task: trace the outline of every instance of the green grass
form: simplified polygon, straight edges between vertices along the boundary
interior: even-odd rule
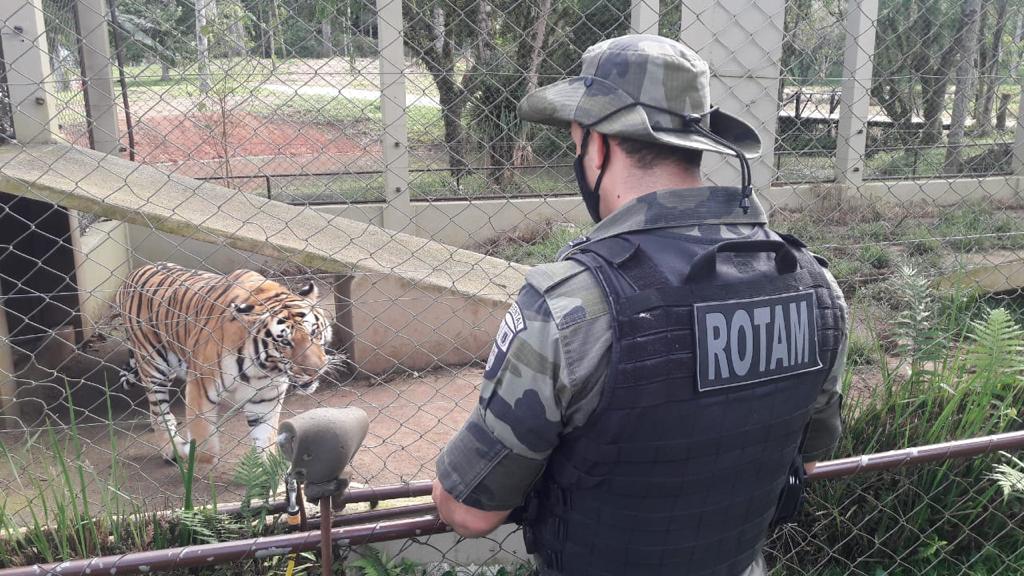
[[[546,221],[519,231],[494,239],[487,245],[483,249],[487,254],[507,260],[527,265],[534,265],[554,261],[559,250],[587,230],[571,224],[553,224]]]
[[[259,88],[252,91],[252,97],[247,100],[247,111],[267,117],[286,118],[299,123],[349,125],[366,133],[379,134],[383,128],[379,99],[369,100],[313,94],[290,94]],[[435,144],[444,142],[444,128],[440,109],[428,106],[412,105],[406,108],[409,144]]]
[[[566,193],[570,184],[566,177],[549,170],[516,175],[510,184],[497,184],[489,180],[486,174],[478,170],[470,171],[457,182],[449,170],[423,172],[413,169],[410,173],[409,190],[412,199],[437,199],[495,197],[500,198],[527,195],[547,196]],[[271,179],[271,197],[276,200],[294,203],[311,202],[350,202],[383,200],[384,178],[383,174],[281,177]],[[257,195],[266,195],[262,179],[247,180],[246,189]]]

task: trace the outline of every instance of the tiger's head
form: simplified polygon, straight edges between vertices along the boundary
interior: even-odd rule
[[[269,280],[265,286],[271,287],[271,292],[253,293],[248,302],[232,304],[235,317],[243,321],[247,320],[261,368],[286,372],[292,385],[303,392],[312,393],[317,389],[320,379],[330,367],[345,358],[339,355],[330,355],[329,346],[332,336],[332,325],[323,309],[317,305],[319,291],[313,281],[294,292]]]

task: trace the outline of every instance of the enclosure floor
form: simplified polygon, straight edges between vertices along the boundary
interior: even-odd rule
[[[321,406],[363,408],[371,419],[367,438],[350,466],[352,481],[375,486],[433,478],[434,463],[441,448],[461,426],[476,403],[482,371],[473,367],[434,371],[384,382],[352,382],[344,386],[327,385],[311,395],[292,393],[286,399],[282,419]],[[162,460],[158,450],[167,443],[149,430],[144,399],[138,408],[112,426],[105,423],[83,425],[79,432],[83,465],[91,507],[94,513],[104,506],[113,507],[114,482],[111,477],[116,474],[117,489],[148,510],[168,509],[180,505],[184,486],[179,468]],[[0,435],[9,453],[0,460],[0,490],[6,497],[6,511],[22,522],[29,521],[30,494],[34,494],[33,479],[48,489],[52,484],[60,492],[63,484],[52,441],[44,430],[28,442],[7,432]],[[234,478],[237,462],[250,447],[244,414],[234,414],[221,425],[221,457],[214,465],[200,467],[193,491],[197,503],[207,503],[215,487],[217,502],[239,502],[245,490]],[[76,454],[71,434],[62,430],[55,436],[63,453]],[[79,484],[76,457],[66,457],[75,487]],[[174,410],[182,420],[181,405]],[[112,456],[111,446],[116,446],[116,457]]]

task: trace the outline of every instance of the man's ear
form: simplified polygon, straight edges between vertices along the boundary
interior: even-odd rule
[[[589,149],[587,158],[596,172],[603,170],[606,159],[606,154],[610,145],[610,139],[605,135],[592,130],[588,144]]]

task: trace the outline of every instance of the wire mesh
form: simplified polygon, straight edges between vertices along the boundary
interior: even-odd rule
[[[202,503],[239,501],[267,491],[266,472],[250,459],[251,430],[243,408],[216,422],[221,451],[186,490],[181,467],[163,461],[173,442],[157,429],[146,390],[118,385],[129,342],[114,296],[133,270],[160,260],[224,274],[245,267],[296,290],[313,280],[335,333],[327,349],[338,358],[313,393],[289,392],[281,418],[320,406],[359,406],[371,416],[370,434],[351,467],[354,482],[376,485],[432,479],[437,454],[475,407],[491,339],[528,266],[551,260],[559,247],[590,228],[573,176],[574,148],[567,132],[521,123],[515,107],[526,92],[577,73],[581,54],[592,43],[629,32],[633,4],[624,0],[406,0],[397,4],[351,0],[34,0],[4,11],[0,111],[0,171],[0,290],[7,324],[0,343],[0,394],[0,530],[0,567],[127,550],[130,542],[154,548],[188,538],[225,539],[251,534],[254,528],[201,518],[129,528],[101,544],[83,534],[4,548],[4,534],[85,514],[114,516]],[[750,120],[765,142],[754,181],[775,229],[795,234],[828,260],[852,310],[844,414],[850,436],[836,457],[1021,428],[1018,391],[999,374],[1019,375],[1022,241],[1020,95],[1024,7],[1016,0],[882,0],[876,4],[834,0],[654,3],[660,34],[684,40],[711,62],[713,102]],[[999,456],[814,485],[802,521],[773,535],[765,554],[777,574],[1019,574],[1024,500]],[[344,561],[414,560],[425,574],[527,573],[519,532],[506,530],[479,544],[444,535],[404,540],[374,551],[351,549]],[[75,148],[94,148],[103,107],[113,107],[122,165],[25,140],[37,128]],[[985,414],[945,428],[909,423],[897,407],[914,403]],[[109,42],[102,50],[84,44],[83,11],[101,12]],[[707,156],[703,173],[717,183],[737,183],[731,161]],[[166,390],[171,411],[186,429],[189,400],[180,382]],[[992,405],[963,407],[964,383],[986,389]],[[109,76],[86,78],[83,59],[105,57]],[[117,99],[103,103],[88,83],[110,82]],[[240,567],[283,571],[281,558]],[[92,210],[73,210],[81,195],[90,195]],[[302,555],[299,571],[316,565],[315,555]],[[993,369],[978,358],[1011,360]],[[981,347],[995,329],[1000,346]]]

